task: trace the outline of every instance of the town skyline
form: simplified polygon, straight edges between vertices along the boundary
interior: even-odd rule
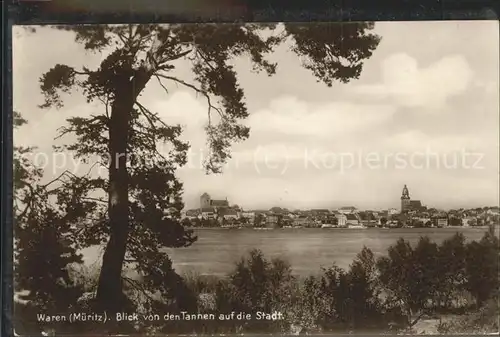
[[[370,210],[362,209],[352,206],[346,206],[335,209],[293,209],[274,207],[267,209],[254,210],[245,208],[230,202],[227,197],[223,199],[216,199],[205,192],[199,197],[199,208],[184,210],[181,215],[183,226],[201,228],[205,227],[270,229],[311,228],[349,228],[354,229],[377,228],[428,228],[494,226],[499,226],[500,206],[467,209],[449,210],[440,210],[424,204],[419,200],[411,198],[408,187],[404,185],[401,194],[400,209],[392,208],[384,210]]]
[[[397,200],[392,207],[378,208],[372,208],[374,209],[360,207],[355,204],[341,204],[329,207],[307,207],[303,208],[297,207],[288,207],[270,204],[264,207],[258,208],[254,208],[244,207],[246,206],[235,202],[226,196],[214,195],[205,191],[199,195],[198,201],[193,203],[193,207],[189,207],[185,206],[183,209],[184,212],[191,210],[201,209],[205,207],[211,207],[203,204],[200,199],[201,198],[206,195],[216,201],[225,201],[228,207],[232,207],[236,206],[245,211],[268,211],[274,208],[281,208],[290,211],[328,210],[335,211],[345,208],[350,208],[352,207],[360,211],[387,211],[394,210],[400,213],[403,208],[401,201],[401,195],[395,199]],[[499,205],[490,205],[470,206],[451,208],[443,208],[435,207],[426,203],[425,200],[417,200],[411,197],[414,194],[410,194],[411,201],[416,201],[419,205],[429,209],[434,209],[445,212],[457,210],[481,209],[488,209],[499,208]],[[405,185],[402,188],[404,192],[404,189],[408,185]]]
[[[348,84],[334,84],[330,89],[315,80],[285,46],[278,49],[271,59],[279,61],[277,75],[271,78],[242,70],[238,72],[250,114],[245,124],[250,127],[250,138],[231,147],[234,155],[221,175],[206,175],[200,164],[188,165],[176,171],[184,186],[183,200],[187,209],[197,206],[200,191],[206,191],[215,196],[226,196],[235,203],[254,209],[265,208],[269,205],[290,208],[334,208],[352,204],[363,209],[398,208],[400,189],[405,183],[412,188],[412,195],[441,210],[499,204],[498,101],[498,22],[449,22],[378,22],[373,31],[382,37],[379,47],[365,63],[361,77]],[[70,137],[54,141],[58,128],[64,125],[66,117],[87,116],[103,108],[99,105],[87,103],[77,94],[65,98],[65,107],[59,111],[52,109],[42,111],[36,106],[43,102],[38,81],[41,74],[56,63],[93,66],[101,62],[101,54],[88,54],[74,42],[71,33],[37,26],[37,34],[31,34],[18,28],[13,31],[14,108],[30,123],[14,131],[14,145],[35,145],[42,152],[50,156],[53,145],[74,141]],[[151,83],[144,92],[142,100],[166,122],[184,126],[183,139],[189,142],[195,156],[200,156],[205,149],[206,102],[180,87],[170,84],[168,96],[157,83]],[[480,168],[476,169],[459,166],[452,169],[432,166],[424,169],[410,166],[400,169],[393,164],[376,169],[358,165],[342,172],[327,165],[317,168],[312,165],[305,167],[306,153],[335,154],[362,152],[366,162],[374,152],[382,156],[401,153],[411,155],[429,150],[441,156],[459,155],[465,151],[481,156]],[[190,79],[189,69],[180,63],[176,71],[184,78]],[[247,59],[235,60],[236,69],[247,69]],[[48,40],[62,41],[49,49],[43,48]],[[46,166],[51,179],[58,173]],[[30,55],[38,55],[36,64],[29,61]],[[82,165],[76,173],[85,172],[89,169]],[[270,155],[272,165],[264,165]],[[286,161],[279,157],[286,151]],[[262,148],[265,154],[254,155]]]

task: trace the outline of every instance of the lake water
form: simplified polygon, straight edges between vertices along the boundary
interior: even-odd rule
[[[180,273],[194,273],[204,275],[224,275],[231,271],[238,260],[254,248],[260,249],[267,257],[279,257],[287,260],[291,265],[295,273],[301,276],[318,273],[321,267],[329,267],[334,263],[343,268],[347,268],[359,251],[365,246],[369,248],[378,256],[386,253],[388,247],[396,242],[398,238],[402,237],[414,244],[422,236],[428,236],[434,241],[438,243],[458,232],[462,232],[467,240],[479,240],[488,229],[482,228],[474,228],[470,228],[388,229],[288,229],[264,230],[242,229],[198,229],[194,230],[199,239],[192,246],[185,248],[168,249],[169,254],[173,261],[175,269]],[[87,264],[99,263],[102,250],[93,246],[83,252]]]

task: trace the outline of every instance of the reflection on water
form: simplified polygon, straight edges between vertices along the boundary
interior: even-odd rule
[[[192,246],[185,248],[167,249],[178,273],[195,273],[205,275],[225,275],[233,269],[235,263],[251,250],[255,248],[259,249],[268,257],[279,257],[287,260],[291,265],[295,273],[301,276],[318,273],[321,267],[331,267],[335,262],[339,267],[347,268],[355,256],[365,246],[371,249],[377,257],[386,253],[387,248],[394,243],[400,236],[414,244],[422,236],[428,236],[434,241],[438,243],[458,232],[462,232],[467,240],[479,240],[488,229],[482,228],[467,228],[411,229],[284,229],[262,231],[247,229],[234,230],[220,229],[195,229],[198,240]],[[83,250],[84,259],[88,265],[94,263],[103,255],[100,248],[93,247]]]

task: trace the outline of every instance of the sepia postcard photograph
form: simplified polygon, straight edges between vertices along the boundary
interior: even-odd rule
[[[12,34],[14,158],[14,302],[13,327],[16,335],[198,335],[437,334],[489,334],[498,332],[499,260],[499,21],[423,21],[407,22],[65,25],[14,26]]]

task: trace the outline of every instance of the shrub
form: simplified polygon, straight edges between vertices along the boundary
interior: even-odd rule
[[[386,326],[382,319],[382,311],[375,271],[375,261],[373,253],[368,248],[363,248],[363,250],[359,253],[347,272],[335,266],[325,271],[321,281],[321,296],[324,297],[329,306],[326,311],[321,315],[322,319],[322,324],[325,329],[329,329],[356,330],[361,328],[367,330],[377,327]]]
[[[235,269],[229,276],[227,280],[219,283],[216,292],[216,299],[217,313],[242,312],[249,313],[253,315],[258,311],[269,313],[275,312],[287,313],[293,303],[296,280],[292,273],[290,265],[286,262],[280,259],[267,260],[259,250],[252,250],[247,257],[238,262]],[[279,321],[266,321],[253,319],[245,322],[233,322],[233,329],[240,329],[243,324],[246,331],[256,332],[277,331],[287,331],[290,323],[290,318]]]
[[[430,241],[428,237],[422,237],[414,249],[413,249],[409,243],[402,238],[398,240],[396,244],[388,249],[388,255],[378,259],[377,264],[379,275],[379,281],[386,295],[386,307],[403,312],[406,317],[406,326],[411,327],[418,322],[421,317],[428,312],[433,301],[436,297],[439,287],[439,279],[438,277],[440,266],[437,258],[438,254],[438,246]]]
[[[330,331],[342,331],[379,329],[387,325],[383,317],[383,312],[379,296],[374,255],[369,249],[364,248],[358,255],[347,272],[334,265],[328,269],[324,269],[322,274],[318,276],[311,276],[305,279],[300,286],[299,298],[294,307],[294,319],[292,323],[301,326],[303,330]]]
[[[499,251],[499,241],[491,228],[479,242],[474,241],[468,244],[466,252],[466,289],[473,295],[476,300],[478,307],[481,307],[484,302],[494,295],[498,291],[499,285],[499,271],[498,267]]]
[[[437,261],[438,265],[437,281],[437,293],[436,304],[441,308],[449,309],[455,306],[460,306],[460,302],[465,296],[464,292],[466,279],[466,247],[464,234],[457,233],[442,242],[438,249]]]

